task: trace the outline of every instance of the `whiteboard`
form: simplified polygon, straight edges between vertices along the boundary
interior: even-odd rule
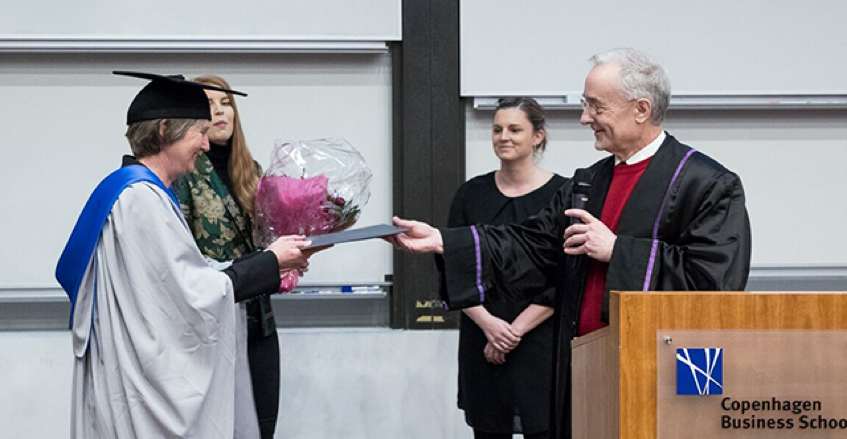
[[[92,40],[145,39],[186,40],[235,40],[254,39],[277,40],[343,40],[395,41],[401,39],[402,15],[401,0],[369,0],[360,2],[345,0],[249,0],[245,1],[195,0],[102,1],[94,0],[66,1],[46,0],[6,1],[0,19],[0,40],[39,39],[53,40],[72,39]]]
[[[182,73],[188,77],[208,73],[218,74],[229,80],[233,87],[250,95],[237,101],[249,146],[257,162],[267,167],[275,139],[311,139],[335,136],[343,137],[362,152],[373,173],[370,202],[363,209],[359,225],[389,222],[392,214],[392,110],[391,62],[389,55],[312,54],[262,55],[5,55],[0,75],[0,92],[6,105],[0,106],[0,125],[4,133],[0,146],[5,159],[0,160],[0,201],[4,214],[0,224],[0,290],[58,285],[52,276],[57,259],[84,204],[97,182],[121,164],[121,156],[130,152],[124,135],[126,111],[134,95],[144,86],[145,81],[112,75],[111,70],[138,70],[169,74]],[[314,256],[304,282],[314,283],[381,282],[392,270],[392,247],[379,240],[337,246]]]
[[[668,68],[674,94],[729,95],[846,94],[847,90],[847,57],[843,56],[843,46],[847,38],[847,2],[828,0],[722,0],[700,1],[658,0],[643,2],[620,0],[542,0],[516,3],[510,0],[460,0],[461,96],[505,96],[509,95],[558,96],[581,94],[591,55],[614,47],[631,46],[650,53]]]

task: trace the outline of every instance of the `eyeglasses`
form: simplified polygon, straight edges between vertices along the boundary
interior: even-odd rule
[[[588,111],[589,115],[596,116],[602,114],[609,109],[624,105],[633,102],[637,101],[639,99],[632,99],[615,105],[607,106],[600,105],[596,103],[589,102],[584,98],[580,98],[580,102],[581,106],[584,111]]]
[[[605,108],[594,103],[587,102],[585,98],[580,98],[580,103],[583,110],[588,112],[590,115],[595,116],[602,113],[605,109]]]

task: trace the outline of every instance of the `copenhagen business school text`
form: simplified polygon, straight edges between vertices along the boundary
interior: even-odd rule
[[[736,400],[728,397],[721,400],[721,405],[724,410],[732,414],[721,415],[721,425],[723,429],[791,429],[822,430],[847,430],[847,419],[843,418],[824,417],[820,413],[822,409],[822,401],[810,400],[781,400],[775,397],[769,400]],[[772,412],[789,412],[784,416],[774,416]]]

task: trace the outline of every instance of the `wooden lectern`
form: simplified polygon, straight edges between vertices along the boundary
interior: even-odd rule
[[[721,334],[786,334],[785,340],[814,334],[837,335],[842,341],[847,327],[847,293],[831,292],[800,293],[796,292],[613,292],[610,305],[610,326],[572,341],[572,426],[574,439],[628,439],[635,438],[654,439],[660,436],[659,397],[657,374],[664,365],[657,365],[657,352],[662,349],[662,334],[668,331],[708,332],[722,341]],[[811,377],[823,380],[823,384],[813,388],[808,382],[790,387],[786,394],[809,399],[826,398],[837,402],[825,404],[825,409],[843,418],[846,414],[843,380],[844,363],[834,363],[842,373],[833,386],[828,384],[829,377]],[[797,358],[797,352],[808,345],[821,344],[818,337],[811,341],[804,339],[783,349],[781,339],[774,355],[807,368],[802,374],[808,380],[809,370],[820,375],[830,372],[817,372],[831,366],[809,363],[830,361],[822,355],[820,360],[813,354],[803,354],[807,358]],[[766,389],[767,385],[756,384],[745,389],[748,393],[762,391],[762,399],[781,395],[780,390]],[[729,376],[726,380],[735,379],[734,390],[742,387],[747,377]],[[759,412],[760,416],[800,416],[789,413]],[[708,400],[710,405],[721,404],[720,398]],[[813,389],[814,395],[805,395],[803,389]],[[830,433],[845,435],[843,430]],[[728,429],[722,437],[730,437]],[[757,372],[770,369],[762,366]],[[664,337],[670,345],[670,337]],[[739,413],[729,412],[732,417]]]

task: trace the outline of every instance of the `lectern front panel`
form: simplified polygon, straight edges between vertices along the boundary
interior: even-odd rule
[[[695,438],[699,439],[766,438],[847,438],[847,330],[661,330],[657,331],[657,430],[659,439]]]

